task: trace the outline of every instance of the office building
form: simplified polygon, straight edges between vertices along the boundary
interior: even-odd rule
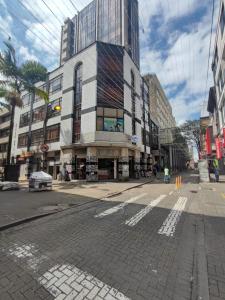
[[[3,168],[6,163],[7,155],[7,150],[9,138],[10,120],[11,116],[10,111],[4,108],[1,110],[0,111],[0,172],[3,172],[4,168]]]

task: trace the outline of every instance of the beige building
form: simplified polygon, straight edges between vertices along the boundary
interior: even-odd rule
[[[154,74],[149,74],[145,76],[144,77],[147,82],[149,86],[150,92],[150,113],[152,121],[156,123],[156,124],[160,129],[171,128],[176,127],[176,123],[175,119],[173,115],[172,108],[158,79],[156,75]]]
[[[6,162],[7,154],[8,140],[9,136],[10,118],[10,112],[6,109],[2,109],[4,110],[0,110],[0,171],[2,171],[2,168],[5,162]]]

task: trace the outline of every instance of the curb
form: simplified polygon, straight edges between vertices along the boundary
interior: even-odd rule
[[[88,204],[106,199],[109,199],[121,194],[126,191],[142,186],[150,183],[154,181],[152,180],[148,180],[150,181],[147,181],[125,189],[121,191],[106,195],[106,196],[102,198],[96,199],[71,207],[61,210],[57,210],[50,212],[42,214],[34,215],[30,217],[20,219],[14,222],[13,222],[0,226],[0,232],[2,232],[3,231],[19,225],[25,224],[45,217],[72,209],[83,206]]]

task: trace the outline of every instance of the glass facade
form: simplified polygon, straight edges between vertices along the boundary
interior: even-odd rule
[[[139,45],[139,24],[138,5],[138,1],[136,0],[128,0],[127,3],[127,10],[125,7],[125,18],[127,18],[128,30],[128,52],[131,57],[138,67],[139,65],[140,56]]]
[[[79,28],[78,33],[79,36],[78,41],[78,52],[87,47],[94,42],[95,42],[96,38],[96,1],[93,1],[79,13],[78,28]]]
[[[139,25],[138,4],[137,0],[95,0],[82,10],[70,21],[71,29],[69,32],[69,37],[62,42],[67,42],[67,47],[70,48],[70,53],[68,59],[74,54],[79,52],[97,41],[120,46],[124,46],[137,66],[139,66]]]
[[[123,51],[121,47],[107,44],[104,44],[99,42],[97,46],[98,52],[97,78],[97,106],[101,107],[118,108],[123,108],[124,104],[124,91],[123,68]]]
[[[81,123],[81,113],[82,93],[82,74],[83,66],[84,65],[80,64],[75,68],[75,79],[74,86],[75,84],[74,97],[74,115],[73,142],[75,142],[75,143],[80,141]]]
[[[119,45],[123,44],[122,43],[122,27],[121,20],[122,22],[121,13],[121,0],[99,0],[98,15],[98,40],[104,42]]]

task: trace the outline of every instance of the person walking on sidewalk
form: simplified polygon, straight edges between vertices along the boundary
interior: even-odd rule
[[[213,161],[213,165],[215,177],[216,182],[219,182],[219,162],[217,158],[216,157]]]
[[[165,183],[169,183],[170,182],[170,178],[169,169],[167,166],[165,166],[164,171],[164,181]]]

